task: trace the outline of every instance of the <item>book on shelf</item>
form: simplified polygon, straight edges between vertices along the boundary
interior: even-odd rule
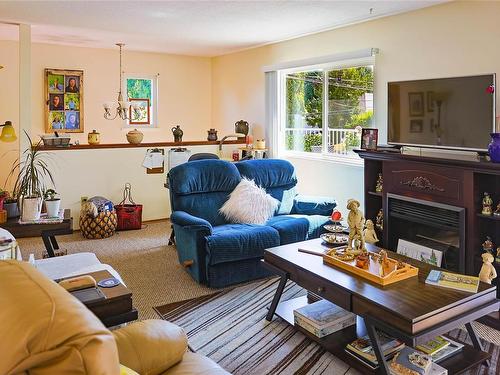
[[[440,350],[434,354],[431,355],[433,360],[433,362],[438,363],[454,355],[463,349],[464,345],[464,344],[455,341],[447,337],[445,338],[449,343],[449,345],[444,348],[445,349]]]
[[[448,370],[444,368],[438,364],[434,362],[433,362],[430,367],[426,375],[448,375]],[[392,368],[389,368],[390,372],[391,375],[399,375],[399,373],[394,372]]]
[[[294,323],[319,337],[323,337],[327,335],[352,325],[356,324],[356,315],[351,313],[332,303],[326,300],[321,300],[294,310]]]
[[[355,340],[346,346],[346,351],[369,362],[372,366],[377,367],[378,363],[375,353],[368,336],[367,335]],[[379,341],[386,360],[391,358],[396,353],[403,349],[405,345],[402,341],[391,337],[382,332],[377,332]]]
[[[450,343],[451,342],[441,336],[438,336],[428,341],[427,342],[417,346],[415,348],[420,351],[431,356],[437,353],[441,350],[447,347]]]
[[[432,364],[432,360],[431,356],[430,356],[410,347],[405,347],[395,355],[389,364],[391,374],[398,375],[428,375]]]
[[[439,270],[431,270],[425,281],[425,283],[436,286],[474,293],[477,292],[479,284],[479,279],[478,277],[452,273]]]

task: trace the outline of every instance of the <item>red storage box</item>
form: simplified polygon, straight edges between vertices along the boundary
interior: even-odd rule
[[[131,185],[127,183],[124,190],[124,199],[117,205],[115,205],[115,208],[117,216],[117,231],[128,230],[134,230],[141,229],[142,225],[142,205],[134,202],[131,195]],[[126,203],[127,199],[130,203]]]

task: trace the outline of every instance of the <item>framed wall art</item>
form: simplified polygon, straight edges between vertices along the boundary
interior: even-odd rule
[[[409,112],[410,116],[423,116],[424,114],[424,93],[422,92],[410,92],[409,94],[408,92],[409,100]]]
[[[378,136],[378,129],[370,128],[364,128],[362,129],[361,140],[361,149],[370,150],[377,150]]]
[[[130,105],[129,112],[129,125],[148,125],[151,123],[150,114],[150,100],[146,98],[142,99],[138,98],[129,98]]]
[[[45,69],[45,124],[45,129],[46,133],[51,133],[55,132],[64,133],[84,133],[84,113],[83,109],[84,97],[84,89],[83,70],[75,70]]]

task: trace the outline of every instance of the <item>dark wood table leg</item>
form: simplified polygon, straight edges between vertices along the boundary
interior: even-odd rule
[[[282,294],[286,285],[288,278],[286,273],[282,273],[284,274],[280,275],[280,279],[278,287],[273,298],[273,300],[266,316],[266,321],[271,321],[273,317],[279,302]]]
[[[279,302],[282,295],[288,279],[288,274],[277,268],[269,264],[270,263],[263,262],[264,266],[280,276],[280,278],[278,286],[274,296],[270,307],[266,316],[266,321],[271,321],[274,315]]]
[[[471,323],[470,322],[465,324],[466,329],[475,349],[480,351],[484,351],[481,343]],[[490,360],[486,360],[483,364],[488,367],[490,366]]]
[[[59,250],[59,246],[55,236],[57,235],[61,235],[70,234],[74,231],[70,230],[64,229],[58,229],[56,230],[45,230],[41,232],[41,236],[45,247],[49,257],[55,257],[55,250]]]
[[[381,347],[378,337],[376,326],[368,319],[366,318],[364,319],[366,328],[368,334],[379,364],[380,374],[385,375],[389,375],[390,371]]]

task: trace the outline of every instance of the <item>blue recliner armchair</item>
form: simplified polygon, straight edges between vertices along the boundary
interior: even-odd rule
[[[297,195],[295,188],[297,181],[293,165],[287,161],[275,159],[260,159],[233,163],[221,160],[200,160],[182,164],[172,169],[169,173],[170,199],[172,207],[171,219],[175,232],[177,250],[180,263],[184,265],[194,279],[211,287],[222,287],[270,275],[261,265],[264,249],[317,237],[324,232],[323,225],[329,222],[329,218],[337,203],[331,198],[314,198]],[[228,223],[218,211],[243,177],[252,179],[280,202],[277,212],[265,225],[243,224]]]

